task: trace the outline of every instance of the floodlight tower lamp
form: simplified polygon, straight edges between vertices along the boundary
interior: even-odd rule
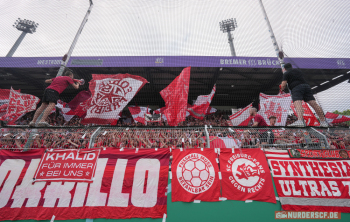
[[[233,43],[233,38],[231,32],[232,31],[234,31],[237,27],[237,23],[236,19],[231,18],[231,19],[224,20],[220,22],[219,21],[220,26],[220,30],[224,32],[224,33],[227,32],[228,34],[228,42],[230,46],[232,56],[236,56],[236,55]]]
[[[36,30],[39,24],[31,20],[27,20],[25,19],[21,20],[19,17],[18,20],[16,20],[13,26],[13,27],[22,32],[21,34],[15,43],[6,56],[7,57],[12,57],[18,47],[23,40],[27,33],[33,34]]]

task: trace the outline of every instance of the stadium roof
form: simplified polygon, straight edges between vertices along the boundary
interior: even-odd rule
[[[110,74],[127,73],[141,76],[150,81],[138,93],[130,104],[163,106],[164,102],[159,93],[163,89],[181,72],[184,67],[191,66],[191,78],[189,96],[189,104],[200,95],[209,94],[214,84],[217,83],[217,91],[212,102],[212,106],[231,106],[242,107],[252,102],[257,102],[260,92],[267,94],[274,95],[278,93],[278,86],[282,79],[282,73],[277,58],[247,57],[226,57],[192,56],[127,56],[125,57],[71,57],[68,65],[76,74],[75,78],[84,78],[86,82],[91,81],[91,74]],[[41,97],[45,87],[44,80],[55,76],[61,63],[61,57],[0,57],[0,88],[8,88],[21,89],[22,93],[27,93]],[[323,91],[350,78],[350,59],[324,58],[286,58],[284,62],[289,62],[302,70],[308,83],[314,88],[314,94]],[[68,103],[78,92],[71,88],[67,88],[62,95]],[[88,90],[87,84],[79,90]]]

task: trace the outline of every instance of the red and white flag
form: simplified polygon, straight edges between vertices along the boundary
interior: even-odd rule
[[[68,122],[69,121],[75,116],[75,112],[68,106],[68,104],[60,100],[58,100],[56,106],[56,107],[60,109],[63,116],[65,120],[66,121]]]
[[[160,93],[164,101],[165,101],[166,107],[165,111],[163,112],[167,119],[169,126],[177,126],[181,122],[185,120],[186,116],[187,107],[188,101],[189,86],[190,78],[190,71],[191,67],[187,67],[181,72],[179,76],[178,76],[164,89]]]
[[[83,124],[89,123],[93,123],[105,125],[106,124],[110,124],[117,119],[119,119],[119,114],[137,93],[148,81],[142,77],[134,75],[126,74],[109,75],[105,74],[92,74],[93,79],[90,82],[89,88],[92,94],[91,99],[88,99],[86,117],[82,121]]]
[[[283,210],[292,211],[314,211],[339,212],[350,213],[350,160],[311,159],[303,158],[291,158],[287,150],[271,150],[265,149],[265,153],[272,172],[274,182]],[[300,152],[295,154],[300,154]]]
[[[235,113],[229,117],[232,124],[232,126],[248,126],[248,125],[252,118],[250,115],[250,113],[249,109],[252,108],[252,103],[246,107]]]
[[[263,152],[259,147],[254,149],[233,149],[221,149],[219,158],[220,160],[220,168],[222,175],[222,196],[230,200],[242,200],[240,201],[252,200],[266,202],[276,203],[275,193],[269,167],[267,163],[266,158]]]
[[[215,113],[215,112],[218,110],[214,108],[210,106],[209,106],[206,112],[207,115]]]
[[[288,112],[292,103],[292,99],[290,94],[274,95],[268,95],[261,93],[260,94],[260,109],[258,113],[264,118],[267,123],[269,122],[269,117],[271,116],[275,116],[276,118],[276,126],[285,126],[288,115]]]
[[[6,114],[9,101],[10,93],[11,90],[9,89],[0,89],[0,117],[1,117]],[[20,92],[20,90],[16,90],[14,91]]]
[[[202,95],[198,96],[192,107],[188,108],[188,113],[189,111],[190,115],[198,119],[203,120],[205,116],[206,115],[211,102],[214,96],[216,90],[216,86],[215,84],[210,94],[208,95]]]
[[[343,115],[331,113],[329,112],[327,112],[325,116],[325,118],[326,118],[328,122],[333,124],[345,122],[350,121],[350,116]]]
[[[320,126],[320,123],[315,116],[311,110],[309,106],[306,102],[302,101],[302,106],[304,110],[303,116],[306,126]],[[294,105],[292,102],[291,107],[295,115],[297,116],[297,113]]]
[[[145,115],[150,112],[151,109],[150,109],[147,107],[132,106],[128,107],[128,108],[133,118],[136,123],[139,122],[145,125],[146,125]]]
[[[28,94],[19,93],[11,88],[10,94],[9,101],[6,114],[5,115],[1,117],[3,121],[8,121],[7,125],[14,124],[16,120],[17,120],[25,114],[29,112],[33,111],[37,108],[36,107],[40,100],[38,97]]]
[[[161,114],[161,118],[166,121],[167,121],[167,119],[165,115],[164,116],[164,111],[166,108],[167,107],[164,107],[160,108],[154,111],[154,114]]]
[[[203,201],[208,201],[210,202],[219,201],[220,191],[219,170],[214,149],[193,149],[181,151],[180,149],[175,149],[173,152],[173,160],[171,169],[172,171],[172,202],[180,201],[184,202]]]

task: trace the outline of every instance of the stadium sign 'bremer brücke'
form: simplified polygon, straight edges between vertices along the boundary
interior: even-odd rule
[[[71,57],[68,63],[68,67],[186,67],[190,66],[195,67],[225,67],[258,68],[279,68],[280,66],[278,59],[274,57],[232,57],[210,56],[104,56],[98,57]],[[61,57],[0,57],[0,67],[11,68],[32,68],[59,67],[62,62]],[[285,58],[285,62],[290,62],[297,65],[299,68],[308,69],[350,69],[350,58]]]

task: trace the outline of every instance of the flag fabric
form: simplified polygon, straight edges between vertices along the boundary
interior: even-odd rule
[[[269,168],[263,151],[259,148],[252,149],[220,149],[220,153],[219,157],[220,161],[220,168],[222,176],[222,196],[230,200],[237,200],[244,201],[249,200],[276,203],[276,201],[273,184]]]
[[[6,114],[9,101],[9,100],[11,89],[0,89],[0,117],[1,117]],[[16,90],[14,91],[20,92],[20,90]]]
[[[191,67],[187,67],[181,72],[179,76],[178,76],[164,89],[160,93],[162,97],[165,102],[166,108],[163,112],[167,119],[169,126],[177,126],[181,122],[185,120],[187,108],[188,100],[189,87],[190,77],[190,71]]]
[[[325,116],[325,118],[326,118],[328,122],[333,124],[345,122],[350,121],[350,116],[343,115],[331,113],[329,112],[327,112]]]
[[[208,95],[202,95],[198,96],[192,107],[188,108],[188,113],[189,111],[190,115],[198,119],[203,120],[208,111],[208,109],[213,98],[216,90],[216,86],[215,84],[210,94]]]
[[[173,152],[173,160],[171,169],[172,173],[172,202],[180,201],[184,202],[203,201],[208,201],[210,202],[219,201],[220,192],[219,169],[216,160],[216,154],[214,149],[195,149],[185,150],[175,149]]]
[[[7,107],[7,113],[0,118],[4,121],[8,121],[7,124],[10,125],[14,124],[16,120],[17,120],[27,113],[35,110],[37,105],[38,104],[40,100],[38,97],[28,94],[24,94],[16,91],[11,88],[8,106]]]
[[[232,126],[248,126],[248,125],[252,118],[250,115],[250,113],[249,109],[252,108],[252,103],[246,107],[235,113],[229,117],[232,124]]]
[[[262,116],[267,123],[269,122],[269,117],[271,116],[275,116],[276,118],[276,126],[285,126],[286,124],[287,119],[288,115],[288,112],[292,103],[292,99],[290,94],[274,95],[268,95],[261,93],[260,94],[260,109],[258,113]]]
[[[144,125],[146,125],[145,115],[150,112],[151,109],[147,108],[149,107],[130,106],[128,108],[133,118],[136,123],[139,122],[143,124]]]
[[[291,158],[287,150],[271,150],[265,149],[265,153],[270,167],[272,171],[274,182],[283,210],[292,211],[314,211],[339,212],[350,213],[350,195],[349,191],[350,187],[350,160],[311,159],[305,158]]]
[[[68,107],[72,109],[73,110],[75,110],[79,105],[80,104],[83,102],[84,102],[90,98],[91,98],[91,92],[89,91],[83,91],[79,92],[68,104]]]
[[[163,114],[165,109],[167,108],[165,107],[161,107],[163,108],[160,108],[154,111],[154,114],[161,114],[161,118],[166,121],[167,121],[167,119],[165,115]]]
[[[64,117],[65,121],[69,122],[75,115],[75,113],[68,105],[68,104],[60,100],[58,100],[56,106],[56,107],[60,109],[63,117]]]
[[[148,81],[142,77],[134,75],[126,74],[109,75],[105,74],[92,74],[93,79],[90,81],[89,86],[92,95],[91,99],[86,100],[87,102],[86,116],[81,122],[84,124],[90,123],[94,123],[103,125],[110,124],[117,119],[119,119],[119,114],[137,93]]]
[[[215,113],[215,112],[218,110],[214,108],[210,106],[209,106],[206,112],[207,115]]]
[[[320,123],[315,116],[311,110],[309,106],[306,102],[302,101],[302,106],[304,110],[303,116],[306,126],[320,126]],[[294,105],[292,102],[291,107],[295,115],[297,116],[297,113]]]
[[[0,220],[50,220],[54,214],[56,220],[73,220],[85,218],[95,219],[96,218],[119,219],[142,218],[162,218],[167,212],[167,195],[170,149],[146,149],[135,151],[136,150],[100,149],[100,155],[97,161],[93,183],[77,182],[32,182],[45,149],[30,150],[25,152],[14,152],[0,149],[0,182],[1,186],[0,213]],[[64,170],[71,172],[74,167],[88,169],[92,165],[86,164],[71,164]],[[59,157],[55,156],[54,160],[71,160],[71,156],[62,153]],[[48,170],[46,174],[65,174],[61,171]],[[84,159],[84,155],[80,155],[79,159]],[[75,173],[79,176],[79,170]],[[64,151],[69,152],[69,149]]]

